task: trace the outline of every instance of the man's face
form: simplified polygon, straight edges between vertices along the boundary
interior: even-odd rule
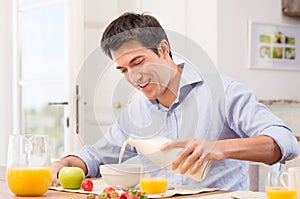
[[[135,87],[145,94],[145,96],[150,99],[154,99],[162,97],[171,80],[172,74],[174,74],[174,69],[172,69],[168,66],[167,61],[168,53],[167,55],[160,50],[159,51],[159,56],[150,49],[143,47],[137,40],[131,40],[124,43],[120,48],[115,51],[112,51],[112,55],[117,64],[116,68],[122,72],[127,80],[129,82]]]

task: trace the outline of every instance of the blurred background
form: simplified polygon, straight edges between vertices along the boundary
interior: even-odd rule
[[[300,29],[299,8],[296,1],[290,0],[180,0],[109,0],[0,0],[0,132],[0,165],[6,165],[7,144],[9,134],[18,133],[49,134],[53,159],[61,157],[63,153],[75,150],[95,139],[81,140],[85,133],[98,131],[100,125],[105,130],[106,126],[113,122],[110,108],[120,110],[125,106],[127,102],[122,101],[122,93],[114,98],[113,102],[98,102],[103,104],[110,103],[111,106],[99,110],[104,119],[102,124],[97,123],[94,119],[90,119],[92,105],[84,98],[86,90],[76,87],[78,75],[85,61],[99,46],[99,41],[103,30],[111,21],[121,14],[128,11],[139,12],[148,12],[157,18],[164,28],[186,35],[201,46],[211,58],[220,74],[232,77],[246,85],[256,93],[259,100],[269,106],[274,113],[280,117],[293,128],[296,134],[300,136],[300,94],[298,86],[300,85],[300,63],[294,70],[254,69],[249,67],[249,23],[253,22],[293,26]]]

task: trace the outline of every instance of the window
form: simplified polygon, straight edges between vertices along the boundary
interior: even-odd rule
[[[22,133],[43,134],[48,134],[51,147],[51,158],[57,158],[61,156],[64,150],[65,112],[65,105],[52,106],[50,102],[66,102],[68,98],[68,89],[67,44],[65,4],[64,0],[18,0],[18,26],[17,37],[19,38],[18,45],[18,54],[19,60],[17,68],[17,90],[20,96],[19,103],[14,105],[19,107],[17,111],[20,122],[18,128]]]

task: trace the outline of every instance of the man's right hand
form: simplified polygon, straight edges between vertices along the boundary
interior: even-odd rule
[[[51,164],[52,170],[52,186],[58,186],[58,175],[60,170],[64,167],[78,167],[82,169],[86,175],[88,171],[85,162],[80,158],[76,156],[68,156],[63,159],[58,161],[56,161]]]
[[[61,161],[57,161],[53,162],[51,166],[52,168],[52,186],[56,186],[55,187],[59,185],[58,180],[58,176],[59,172],[63,167],[68,166],[64,164],[62,160]]]

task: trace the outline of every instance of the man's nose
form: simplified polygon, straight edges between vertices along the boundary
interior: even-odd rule
[[[142,77],[141,72],[140,74],[139,70],[135,69],[129,69],[128,71],[128,75],[130,82],[136,85],[139,84],[139,81]]]

